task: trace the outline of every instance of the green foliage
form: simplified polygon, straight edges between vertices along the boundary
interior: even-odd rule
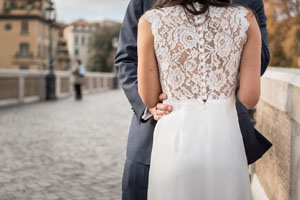
[[[89,71],[98,72],[112,72],[113,70],[113,62],[110,60],[115,58],[111,55],[115,50],[112,44],[113,37],[114,38],[118,38],[121,26],[121,24],[116,22],[105,22],[97,25],[96,31],[93,34],[90,40],[89,45],[89,55],[87,67]]]

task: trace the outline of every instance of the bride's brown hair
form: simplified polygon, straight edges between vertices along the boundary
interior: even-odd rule
[[[155,4],[154,3],[153,8],[161,8],[171,6],[180,5],[184,7],[187,11],[195,15],[199,15],[205,13],[209,8],[209,6],[223,7],[227,7],[232,6],[235,4],[231,3],[231,0],[157,0]],[[197,10],[194,5],[194,3],[198,3],[202,5],[200,10]]]
[[[239,6],[236,4],[232,3],[232,0],[157,0],[155,4],[153,5],[152,9],[155,8],[160,8],[178,5],[180,5],[184,7],[185,11],[187,11],[193,14],[194,15],[199,15],[204,14],[208,9],[209,11],[209,6],[222,7]],[[259,19],[255,12],[252,9],[242,5],[239,5],[240,6],[242,6],[252,11],[252,12],[255,16],[258,23],[259,23]],[[194,3],[198,3],[202,5],[200,10],[197,10],[194,5]]]

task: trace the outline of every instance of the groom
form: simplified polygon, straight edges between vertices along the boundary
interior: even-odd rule
[[[153,132],[159,115],[164,114],[169,106],[159,103],[158,109],[152,108],[147,108],[143,103],[138,93],[137,84],[137,26],[140,16],[154,4],[156,0],[130,0],[120,33],[119,46],[115,59],[115,68],[118,69],[120,82],[125,93],[132,107],[133,113],[129,135],[126,155],[127,157],[125,164],[123,175],[122,188],[123,193],[122,200],[147,200],[147,195],[148,177],[149,173],[151,152],[153,139]],[[237,99],[236,105],[247,158],[249,164],[253,163],[263,155],[272,145],[269,141],[260,134],[251,124],[247,108]],[[262,0],[235,0],[234,3],[245,5],[253,9],[259,17],[259,23],[262,37],[261,70],[261,75],[265,72],[270,59],[268,47],[266,24],[266,18],[264,12],[264,6]],[[161,94],[160,101],[166,98]]]

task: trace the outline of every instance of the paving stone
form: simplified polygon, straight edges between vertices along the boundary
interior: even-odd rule
[[[54,102],[44,102],[0,109],[0,200],[116,200],[121,199],[121,180],[123,169],[128,132],[132,111],[122,90],[116,90],[85,96],[82,101],[75,101],[72,97]]]

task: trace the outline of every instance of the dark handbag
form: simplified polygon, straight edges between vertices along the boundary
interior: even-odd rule
[[[84,77],[84,75],[80,73],[79,68],[78,68],[72,73],[75,75],[80,77]]]

